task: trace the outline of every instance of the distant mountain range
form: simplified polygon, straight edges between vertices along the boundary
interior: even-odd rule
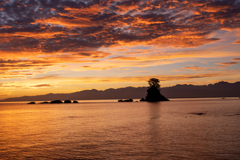
[[[103,91],[94,89],[92,90],[86,90],[72,93],[68,94],[52,94],[52,93],[44,95],[30,96],[17,97],[13,98],[8,98],[0,101],[2,102],[19,101],[41,101],[64,100],[86,100],[109,99],[130,99],[128,98],[136,99],[145,98],[146,96],[148,87],[137,87],[139,88],[131,87],[122,88],[114,89],[110,88]],[[193,85],[177,85],[170,87],[161,88],[161,94],[168,98],[192,98],[215,97],[240,97],[240,82],[232,83],[222,81],[217,83],[213,84],[197,86]]]

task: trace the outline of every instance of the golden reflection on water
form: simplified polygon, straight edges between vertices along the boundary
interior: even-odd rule
[[[73,104],[39,104],[35,105],[15,104],[7,104],[0,107],[0,153],[4,159],[24,159],[28,158],[37,159],[47,158],[54,159],[159,159],[191,159],[194,157],[200,159],[212,158],[221,159],[228,158],[235,159],[239,158],[240,139],[239,118],[240,109],[239,102],[235,100],[220,102],[216,100],[207,102],[203,101],[179,101],[175,101],[154,103],[141,102],[135,103],[95,103]],[[191,114],[200,112],[207,113],[202,115]]]

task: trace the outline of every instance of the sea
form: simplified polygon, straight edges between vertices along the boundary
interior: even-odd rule
[[[18,160],[27,159],[40,159],[53,160],[57,159],[110,160],[175,160],[183,159],[212,160],[240,160],[240,98],[234,97],[232,98],[212,98],[170,99],[170,101],[152,103],[150,102],[117,102],[117,100],[108,100],[80,101],[76,104],[25,104],[28,102],[0,103],[0,159]]]

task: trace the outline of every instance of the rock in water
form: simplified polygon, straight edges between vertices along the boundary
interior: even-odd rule
[[[46,101],[45,102],[41,102],[38,104],[46,104],[50,103]]]
[[[129,99],[125,100],[118,100],[118,102],[133,102],[133,100],[132,99]]]
[[[159,90],[160,86],[159,84],[160,82],[159,80],[155,78],[151,78],[148,82],[150,86],[148,90],[147,91],[148,93],[146,97],[146,101],[151,102],[166,101],[170,101],[162,95],[161,96],[160,89]]]
[[[74,100],[73,103],[78,103],[78,101]]]
[[[60,100],[53,100],[55,101],[51,101],[50,103],[64,103]]]
[[[133,100],[131,99],[126,99],[128,100],[124,100],[124,102],[133,102]]]
[[[27,104],[37,104],[34,102],[30,102]]]
[[[161,94],[159,89],[157,88],[149,88],[147,91],[148,93],[146,97],[146,101],[150,102],[165,101],[169,101],[167,98],[162,95]]]
[[[69,100],[65,100],[64,103],[71,103],[71,101]]]

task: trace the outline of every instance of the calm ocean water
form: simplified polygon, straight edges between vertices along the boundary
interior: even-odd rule
[[[214,98],[216,99],[177,99],[167,102],[150,103],[146,102],[128,102],[120,103],[108,101],[90,102],[85,101],[78,104],[44,104],[28,105],[24,103],[0,103],[0,159],[124,159],[128,160],[133,159],[146,160],[163,159],[228,159],[230,160],[240,159],[240,98],[227,99]]]

